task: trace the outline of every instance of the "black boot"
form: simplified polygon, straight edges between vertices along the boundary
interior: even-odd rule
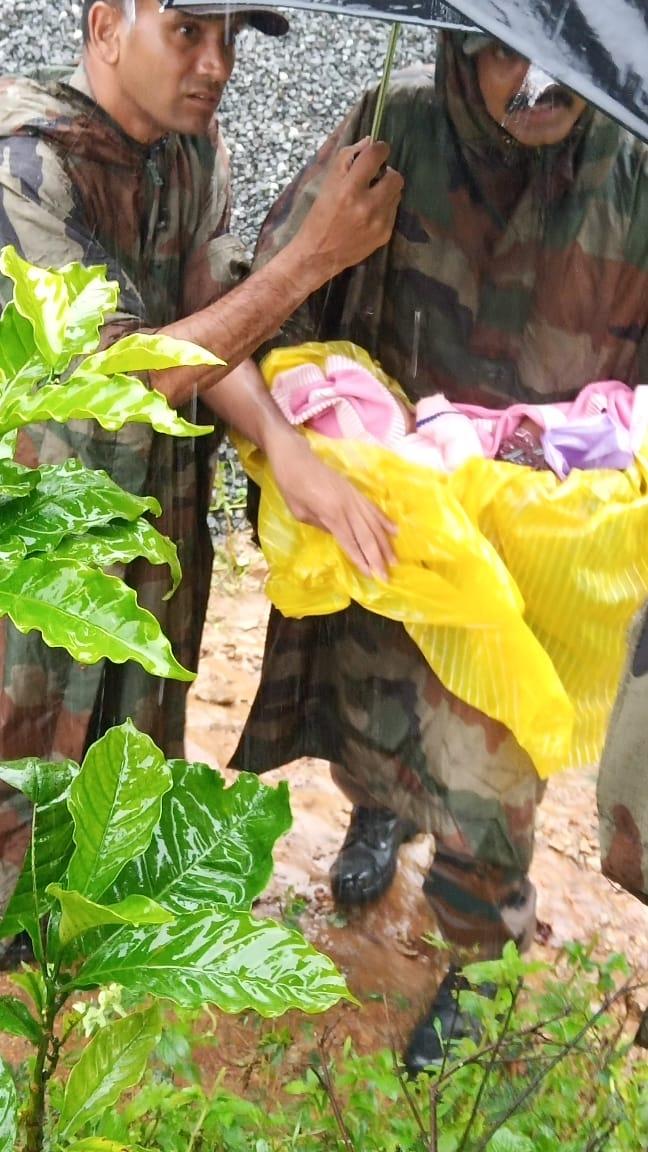
[[[413,838],[418,831],[411,821],[400,819],[390,809],[355,806],[352,811],[350,824],[342,847],[330,871],[331,890],[336,901],[344,905],[359,905],[375,900],[390,886],[395,874],[398,848],[400,844]]]
[[[469,1037],[479,1042],[481,1035],[480,1024],[476,1017],[461,1008],[460,992],[472,988],[456,967],[451,967],[439,987],[431,1006],[413,1030],[403,1057],[404,1066],[411,1075],[416,1076],[427,1068],[441,1064],[449,1042]],[[481,995],[493,999],[496,993],[496,985],[484,984],[471,989]],[[441,1036],[436,1032],[435,1021],[439,1023]]]
[[[10,940],[0,955],[0,971],[15,971],[19,969],[22,963],[33,964],[35,960],[31,938],[26,931],[22,931]]]

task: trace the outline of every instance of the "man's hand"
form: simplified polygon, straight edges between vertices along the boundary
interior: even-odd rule
[[[318,527],[332,534],[354,564],[365,574],[387,579],[389,566],[394,559],[390,539],[395,533],[395,526],[351,482],[321,461],[311,450],[306,438],[287,422],[265,387],[260,371],[253,361],[245,361],[218,384],[203,393],[202,399],[211,410],[262,449],[267,457],[280,490],[292,515],[298,520]]]
[[[391,521],[348,480],[318,459],[302,436],[291,429],[287,436],[275,436],[267,446],[268,459],[280,490],[292,515],[299,521],[318,527],[332,534],[349,558],[363,574],[387,580],[389,566],[395,560],[390,540],[396,530]]]
[[[384,168],[389,152],[389,146],[383,142],[370,143],[366,140],[341,149],[332,164],[315,202],[293,242],[303,250],[327,278],[332,278],[344,270],[364,260],[378,248],[387,243],[391,235],[403,187],[403,179],[395,170]]]
[[[316,200],[295,237],[265,265],[224,296],[200,311],[160,329],[164,334],[190,341],[216,354],[228,365],[221,368],[175,368],[156,371],[151,380],[175,408],[197,392],[203,394],[274,334],[307,298],[340,272],[368,257],[375,249],[385,244],[391,235],[403,185],[402,177],[390,169],[382,170],[389,151],[387,144],[363,142],[341,149],[333,161]]]

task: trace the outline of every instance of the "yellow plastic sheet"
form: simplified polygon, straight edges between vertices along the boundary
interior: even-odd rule
[[[648,598],[648,458],[642,456],[628,471],[574,471],[562,483],[553,474],[499,461],[472,459],[450,476],[407,462],[384,448],[306,433],[315,452],[330,465],[347,476],[397,524],[396,562],[387,584],[359,574],[330,535],[296,521],[288,511],[262,454],[246,441],[237,441],[245,468],[261,489],[259,536],[270,570],[266,594],[283,615],[296,617],[340,611],[354,600],[369,610],[401,621],[443,684],[458,697],[506,725],[529,754],[540,776],[598,761],[625,657],[626,631],[635,612]],[[335,351],[364,363],[396,393],[403,395],[360,348],[339,342],[273,350],[261,366],[269,388],[278,372],[305,361],[321,364]]]

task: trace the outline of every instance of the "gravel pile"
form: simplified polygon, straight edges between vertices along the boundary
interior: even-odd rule
[[[248,28],[239,37],[236,69],[225,94],[220,117],[231,152],[235,206],[233,228],[252,246],[264,217],[281,190],[313,153],[367,86],[376,83],[380,76],[389,34],[388,23],[338,16],[291,12],[291,30],[285,38],[270,38]],[[72,64],[81,50],[80,3],[63,0],[2,0],[2,21],[0,27],[0,72],[17,72],[42,64]],[[431,30],[404,28],[399,43],[396,65],[431,56],[435,36]],[[228,489],[234,501],[240,503],[241,480],[235,468],[227,467]],[[232,449],[225,447],[224,453],[230,460]]]

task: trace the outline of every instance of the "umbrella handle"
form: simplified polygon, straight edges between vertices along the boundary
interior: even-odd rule
[[[372,143],[378,138],[381,127],[387,91],[391,75],[396,48],[401,28],[401,23],[395,22],[392,27],[380,85],[378,90],[372,125],[370,139]]]

